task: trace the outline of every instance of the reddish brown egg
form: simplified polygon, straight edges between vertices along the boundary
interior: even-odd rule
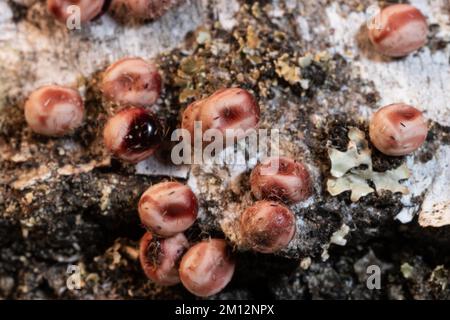
[[[105,3],[105,0],[47,0],[47,7],[49,12],[58,20],[63,23],[66,23],[68,19],[73,13],[69,9],[70,6],[78,6],[80,13],[80,22],[85,23],[92,20],[101,14],[103,7]]]
[[[209,97],[193,103],[184,111],[183,115],[182,128],[190,131],[192,137],[194,125],[194,121],[200,121],[203,132],[209,129],[217,129],[225,135],[231,135],[239,139],[245,136],[245,130],[256,128],[259,122],[260,114],[260,109],[253,96],[248,91],[238,88],[231,88],[219,90]]]
[[[241,129],[244,130],[255,128],[259,122],[260,110],[253,96],[246,90],[238,88],[232,88],[218,91],[208,98],[206,102],[203,104],[200,115],[200,120],[203,122],[205,129],[217,129],[225,133],[225,130]]]
[[[235,264],[225,240],[219,239],[210,239],[201,242],[195,245],[188,250],[181,260],[179,272],[182,284],[192,293],[197,296],[206,297],[216,294],[225,288],[232,278],[235,268]]]
[[[166,12],[172,7],[184,1],[185,0],[163,0],[165,1],[157,0],[113,0],[111,6],[111,12],[116,16],[122,19],[135,19],[140,20],[155,19],[161,16]]]
[[[164,136],[163,127],[156,115],[149,111],[143,108],[131,107],[122,110],[108,120],[103,131],[104,138],[104,142],[107,148],[112,154],[125,161],[133,163],[139,162],[149,157],[158,149],[162,142]]]
[[[182,128],[189,131],[189,132],[191,136],[191,142],[193,142],[194,136],[194,126],[196,121],[200,121],[200,113],[201,107],[203,104],[203,100],[201,100],[191,104],[187,107],[183,113],[182,120]]]
[[[197,199],[195,195],[189,187],[177,182],[164,182],[152,186],[145,191],[139,202],[138,210],[141,221],[144,226],[153,233],[165,237],[173,235],[184,231],[190,227],[195,221],[197,217],[198,207]]]
[[[250,177],[251,189],[255,197],[259,199],[267,199],[291,203],[295,203],[306,199],[311,195],[312,189],[310,176],[308,171],[304,165],[292,159],[283,157],[271,158],[256,166],[253,170]]]
[[[410,154],[419,148],[424,142],[427,136],[428,130],[426,119],[423,116],[421,111],[411,106],[404,104],[392,104],[379,109],[372,117],[369,130],[371,142],[378,150],[387,155],[394,156],[400,156]]]
[[[181,258],[184,252],[188,249],[189,245],[188,241],[185,236],[181,233],[169,238],[163,239],[154,238],[150,232],[145,233],[140,242],[140,260],[142,268],[147,277],[157,284],[167,286],[178,284],[180,280],[178,269]]]
[[[423,46],[427,42],[428,28],[427,21],[421,12],[413,6],[406,4],[395,4],[382,9],[378,15],[374,17],[369,30],[369,37],[375,49],[381,54],[392,57],[400,57],[405,56],[415,51]]]
[[[43,135],[52,136],[62,136],[71,133],[82,124],[84,116],[84,105],[81,96],[77,90],[67,87],[51,85],[42,87],[32,93],[27,100],[24,108],[25,118],[30,128],[35,132]]]
[[[150,106],[156,102],[160,95],[161,89],[161,77],[155,64],[147,62],[140,58],[125,58],[114,63],[106,70],[103,76],[101,87],[103,94],[107,100],[114,102],[120,105],[130,105],[143,107]]]
[[[274,253],[288,246],[296,231],[295,218],[294,214],[286,207],[276,202],[262,200],[257,202],[252,206],[245,210],[240,219],[240,227],[243,243],[251,249],[263,253]]]

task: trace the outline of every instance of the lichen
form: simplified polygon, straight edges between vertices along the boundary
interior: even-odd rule
[[[364,132],[356,128],[352,127],[348,133],[349,140],[347,151],[343,152],[333,148],[329,148],[328,152],[331,162],[331,168],[330,172],[332,176],[327,182],[327,189],[333,197],[346,191],[351,191],[351,201],[356,202],[362,197],[368,195],[376,190],[378,194],[384,191],[399,192],[403,194],[408,194],[409,189],[398,182],[409,178],[410,174],[405,163],[395,169],[382,172],[377,172],[373,171],[371,153]],[[367,167],[367,169],[356,169],[362,165]],[[369,184],[370,180],[376,188],[374,190]]]
[[[283,78],[292,85],[301,81],[300,72],[300,68],[297,66],[290,63],[288,54],[283,54],[276,62],[276,72],[279,76]]]
[[[419,219],[419,224],[423,227],[442,227],[450,224],[450,201],[445,202],[435,203],[430,210],[424,210],[420,212]]]

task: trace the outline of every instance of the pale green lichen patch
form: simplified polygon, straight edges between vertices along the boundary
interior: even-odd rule
[[[402,274],[404,278],[409,279],[413,276],[414,272],[414,267],[409,264],[409,263],[406,262],[402,264],[400,269]]]
[[[372,164],[371,155],[370,149],[368,147],[364,132],[361,131],[355,128],[351,128],[348,134],[350,141],[346,152],[342,152],[333,148],[329,148],[328,151],[329,156],[332,161],[331,172],[332,176],[337,178],[341,177],[349,171],[350,169],[358,167],[361,165],[366,165],[371,168]]]
[[[386,190],[395,193],[399,192],[403,194],[408,194],[409,191],[407,187],[399,183],[399,181],[407,179],[411,176],[408,168],[405,163],[399,167],[395,169],[380,173],[378,172],[372,172],[372,177],[371,179],[374,183],[377,191]]]
[[[327,182],[327,190],[333,197],[346,191],[351,191],[351,201],[356,202],[362,197],[374,192],[389,191],[395,193],[399,192],[405,194],[409,193],[408,188],[399,182],[409,178],[410,173],[405,163],[395,169],[382,172],[374,172],[372,164],[371,153],[364,132],[356,128],[350,128],[348,135],[350,140],[348,146],[347,151],[343,152],[332,148],[327,149],[331,162],[331,168],[330,172],[332,176]],[[368,168],[363,170],[357,168],[363,165]],[[371,180],[376,189],[373,189],[369,184]]]
[[[336,179],[330,178],[327,183],[327,189],[333,197],[345,191],[351,191],[351,200],[354,202],[358,201],[360,198],[375,191],[368,184],[365,179],[356,174],[350,173],[342,177]]]

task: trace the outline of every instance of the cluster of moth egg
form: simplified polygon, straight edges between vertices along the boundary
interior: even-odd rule
[[[177,182],[164,182],[150,187],[141,197],[138,208],[140,218],[147,231],[140,241],[140,260],[144,271],[148,278],[161,285],[173,285],[180,282],[193,294],[204,297],[212,295],[222,290],[230,282],[236,265],[225,239],[207,239],[192,246],[183,233],[194,224],[198,213],[198,200],[189,187]],[[158,149],[164,139],[164,125],[150,109],[160,96],[162,80],[156,65],[140,58],[125,58],[114,63],[104,72],[100,88],[105,100],[113,103],[117,108],[106,124],[103,132],[105,146],[113,155],[127,162],[136,163],[149,157]],[[286,157],[270,158],[253,168],[250,179],[251,190],[257,201],[243,212],[240,219],[240,232],[244,245],[253,250],[263,253],[274,253],[286,247],[292,239],[296,231],[295,216],[288,206],[307,199],[312,193],[311,179],[308,171],[302,163]],[[230,128],[242,131],[257,127],[260,116],[260,109],[252,94],[242,88],[228,88],[217,91],[212,95],[189,105],[183,113],[181,127],[193,133],[195,120],[203,123],[203,130],[214,129],[226,134]],[[51,136],[60,136],[70,134],[82,125],[85,110],[82,98],[77,90],[67,87],[53,85],[40,88],[30,95],[25,105],[25,119],[35,133]],[[427,26],[425,18],[419,10],[409,5],[402,4],[385,7],[374,19],[368,34],[375,50],[386,56],[399,57],[409,54],[425,44],[427,36]],[[412,106],[401,104],[394,104],[382,108],[376,112],[370,123],[370,140],[377,149],[389,156],[399,156],[411,153],[422,145],[427,135],[427,124],[421,112]],[[140,1],[114,0],[113,7],[127,8],[132,15],[142,18],[151,17],[148,8],[157,5],[154,0]],[[85,1],[81,0],[76,2],[81,10],[81,23],[91,21],[105,11],[105,0]],[[68,17],[67,7],[74,1],[62,0],[48,0],[48,9],[58,20],[65,22]]]

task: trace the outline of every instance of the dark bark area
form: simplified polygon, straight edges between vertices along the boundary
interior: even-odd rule
[[[242,5],[235,28],[230,32],[208,22],[205,27],[190,33],[180,47],[156,57],[164,76],[164,92],[155,110],[172,129],[178,126],[181,112],[191,101],[210,94],[221,87],[240,86],[254,93],[262,109],[261,127],[279,127],[283,135],[282,143],[288,152],[316,168],[314,202],[305,208],[295,208],[295,215],[304,222],[297,244],[278,256],[257,254],[236,248],[237,269],[231,284],[214,299],[450,299],[450,268],[450,226],[438,228],[421,228],[416,218],[406,226],[393,219],[403,208],[400,195],[389,193],[369,195],[352,204],[348,191],[334,198],[324,188],[331,169],[326,147],[332,146],[345,151],[348,141],[347,134],[349,126],[355,126],[367,132],[367,120],[357,117],[360,104],[376,110],[379,94],[371,83],[352,76],[352,62],[337,54],[327,54],[327,44],[317,39],[316,49],[299,36],[292,24],[293,12],[278,19],[269,16],[264,6]],[[195,299],[181,285],[165,288],[152,284],[141,271],[137,257],[138,240],[145,231],[138,221],[137,206],[139,197],[149,185],[171,177],[136,175],[134,167],[109,158],[103,146],[101,134],[110,106],[103,102],[98,86],[100,71],[85,80],[87,117],[84,125],[71,137],[59,139],[45,138],[32,134],[25,124],[22,111],[23,98],[6,95],[7,106],[0,111],[0,298],[27,299],[46,298],[115,299]],[[191,172],[201,184],[198,196],[202,208],[207,212],[186,235],[193,242],[211,235],[224,236],[218,222],[229,203],[237,203],[249,192],[248,171],[242,175],[240,186],[242,194],[219,189],[224,177],[211,175],[197,168]],[[435,123],[426,146],[417,155],[426,164],[440,144],[448,144],[448,128]],[[369,290],[366,285],[368,265],[378,265],[382,272],[381,290]],[[81,290],[67,290],[68,264],[81,267],[82,285]],[[291,83],[277,69],[277,64],[286,55],[288,68],[299,68],[302,82]],[[404,162],[403,158],[389,158],[374,152],[374,166],[381,171],[392,169]],[[330,238],[345,223],[350,229],[345,246],[330,245]],[[15,19],[25,19],[24,8],[14,6]],[[304,9],[311,14],[327,1],[319,2]],[[314,59],[308,65],[299,63],[310,52]],[[322,12],[316,16],[318,25],[324,17]],[[328,246],[329,259],[322,258]],[[159,159],[164,162],[166,154],[159,154]],[[351,8],[358,2],[348,1]],[[419,196],[415,201],[420,204],[422,200]]]

